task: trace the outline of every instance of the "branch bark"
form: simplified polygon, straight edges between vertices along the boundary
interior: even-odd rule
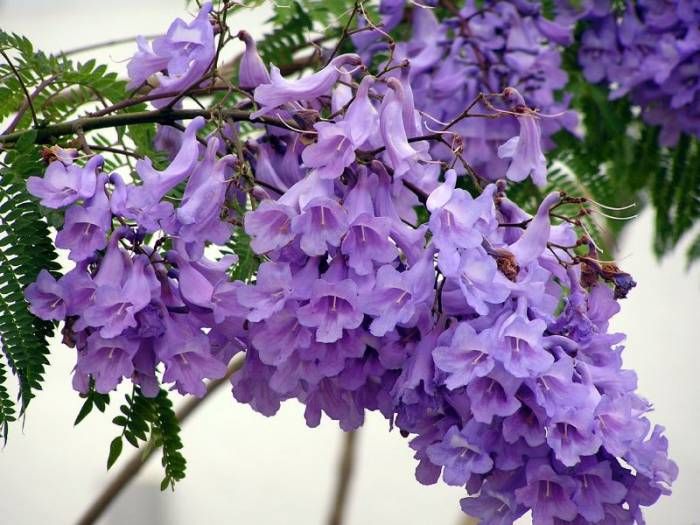
[[[347,503],[350,485],[354,469],[356,446],[357,431],[344,433],[340,461],[338,467],[338,476],[333,503],[328,520],[328,525],[342,525],[345,507]]]
[[[39,127],[32,130],[16,132],[0,136],[0,144],[8,144],[16,142],[21,136],[33,131],[37,132],[35,142],[39,144],[49,142],[57,137],[74,134],[80,130],[84,132],[99,129],[149,123],[169,124],[179,120],[189,120],[201,116],[210,119],[215,115],[236,121],[245,121],[270,125],[278,127],[288,128],[287,124],[279,120],[264,116],[253,119],[250,112],[236,109],[229,109],[220,111],[208,109],[169,109],[163,110],[146,111],[96,117],[83,117],[62,123],[43,127]]]
[[[157,449],[149,443],[142,448],[136,451],[133,456],[122,468],[118,474],[104,489],[88,508],[78,521],[77,525],[90,525],[96,522],[124,489],[136,476]],[[208,383],[206,394],[200,398],[191,398],[181,406],[177,413],[178,420],[181,424],[205,401],[223,385],[227,383],[231,376],[243,366],[245,360],[241,357],[232,361],[225,376],[221,378]]]

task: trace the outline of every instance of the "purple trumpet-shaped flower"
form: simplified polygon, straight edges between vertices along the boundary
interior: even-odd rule
[[[297,311],[299,323],[310,328],[316,328],[316,341],[323,343],[333,343],[341,338],[344,330],[350,330],[356,328],[362,323],[363,313],[358,308],[358,301],[357,288],[354,282],[348,279],[338,282],[331,282],[321,279],[314,283],[310,302]]]
[[[217,160],[216,156],[220,141],[215,137],[211,137],[204,159],[188,179],[180,206],[175,210],[175,215],[179,224],[178,236],[186,243],[195,246],[190,251],[201,257],[203,253],[205,240],[220,244],[225,244],[231,233],[231,224],[221,220],[222,210],[226,194],[226,175],[234,159],[233,156],[228,155]]]
[[[252,329],[252,343],[258,352],[259,358],[264,364],[277,366],[283,362],[298,349],[308,347],[311,343],[313,336],[311,331],[300,323],[294,309],[295,301],[290,301],[290,305],[277,312]]]
[[[499,271],[495,259],[486,253],[482,246],[472,249],[463,251],[461,257],[457,278],[459,287],[468,305],[477,313],[481,315],[487,315],[490,309],[489,304],[496,305],[503,303],[510,294],[507,278]]]
[[[206,335],[187,318],[174,319],[168,314],[164,314],[164,321],[166,328],[165,334],[157,340],[155,348],[158,358],[165,363],[164,382],[172,382],[180,394],[191,394],[201,398],[206,392],[206,388],[203,382],[205,378],[218,379],[224,376],[226,372],[226,365],[214,357],[211,353],[209,341]]]
[[[267,69],[258,53],[257,47],[255,41],[247,31],[242,30],[238,33],[237,37],[245,43],[245,50],[241,59],[239,67],[239,87],[250,90],[255,88],[262,84],[270,83],[270,76]]]
[[[474,379],[467,387],[467,391],[471,404],[471,409],[476,420],[483,423],[490,424],[495,416],[507,417],[515,413],[522,404],[515,395],[522,381],[512,376],[497,365],[488,375]]]
[[[519,516],[524,513],[524,507],[522,512],[517,512],[517,505],[507,495],[495,492],[491,493],[482,491],[478,496],[463,498],[460,502],[460,506],[464,513],[479,518],[479,522],[488,525],[512,525]]]
[[[361,58],[355,54],[344,54],[336,57],[323,69],[311,75],[295,80],[286,80],[275,65],[271,67],[271,83],[259,85],[255,90],[254,99],[262,108],[252,114],[252,119],[269,113],[281,106],[292,101],[308,101],[330,93],[332,87],[343,73],[341,68],[345,66],[357,66],[361,64]]]
[[[577,514],[577,507],[571,498],[576,487],[576,482],[569,476],[557,474],[548,463],[540,460],[530,460],[527,465],[527,485],[515,491],[517,502],[532,508],[534,522],[540,524],[554,524],[556,518],[566,522],[573,520]]]
[[[567,356],[561,356],[552,366],[549,370],[539,375],[535,382],[536,386],[535,392],[538,403],[544,408],[549,416],[553,416],[559,410],[566,407],[584,407],[588,400],[588,388],[583,384],[573,382],[573,360]]]
[[[134,89],[149,81],[153,77],[157,85],[150,93],[154,95],[173,93],[173,97],[156,98],[152,103],[157,107],[166,106],[181,91],[196,86],[213,64],[215,53],[214,32],[208,16],[212,8],[211,1],[203,4],[197,16],[189,24],[178,18],[171,25],[165,35],[157,38],[149,44],[143,36],[137,39],[138,50],[127,65],[130,82],[127,89]]]
[[[624,395],[613,397],[604,394],[595,410],[595,433],[600,436],[605,449],[612,454],[620,457],[625,455],[629,449],[631,444],[643,438],[647,431],[647,426],[643,419],[637,417],[632,413],[632,395]]]
[[[350,103],[344,116],[344,121],[347,125],[350,133],[350,137],[355,148],[359,148],[368,140],[372,141],[377,135],[379,128],[379,113],[372,103],[369,94],[369,90],[375,81],[374,77],[367,75],[362,80],[355,94],[354,100]]]
[[[154,286],[154,277],[150,263],[144,254],[136,257],[132,266],[128,271],[124,284],[120,287],[118,279],[114,284],[99,286],[95,294],[94,303],[83,313],[83,319],[89,326],[100,327],[100,334],[104,339],[118,336],[128,328],[137,326],[136,314],[151,302],[151,290]]]
[[[70,250],[69,258],[74,261],[81,261],[94,255],[95,251],[102,249],[107,245],[107,235],[112,223],[112,218],[109,207],[109,201],[104,189],[107,177],[103,173],[99,178],[94,196],[82,205],[75,204],[66,211],[63,227],[57,234],[55,243],[57,247]]]
[[[37,277],[36,281],[29,285],[24,292],[25,297],[29,304],[29,310],[38,317],[45,320],[62,320],[66,317],[67,309],[66,293],[63,287],[54,278],[47,270],[41,270]]]
[[[94,332],[87,340],[87,348],[78,354],[78,362],[76,368],[76,373],[90,374],[95,380],[95,391],[105,394],[115,389],[124,377],[130,377],[134,371],[134,366],[132,360],[138,348],[138,341],[121,336],[114,338],[105,338]]]
[[[650,436],[645,440],[634,444],[624,458],[636,470],[650,480],[650,485],[658,489],[664,494],[669,494],[671,485],[676,479],[678,475],[678,466],[668,458],[668,440],[663,434],[665,428],[659,425],[655,425]]]
[[[518,398],[522,404],[520,408],[513,415],[506,417],[503,421],[502,431],[504,440],[508,443],[513,444],[517,443],[522,437],[529,447],[536,447],[545,443],[545,433],[544,426],[546,419],[546,413],[537,403],[534,394],[527,389],[523,388],[518,393]]]
[[[561,194],[558,192],[552,192],[541,203],[536,214],[521,237],[507,249],[515,256],[516,260],[521,267],[526,265],[537,259],[545,250],[550,237],[551,227],[549,214],[552,208],[561,202]]]
[[[212,308],[212,297],[214,292],[215,286],[193,263],[177,251],[173,250],[166,254],[166,259],[176,264],[178,272],[177,273],[180,295],[185,302],[204,308]]]
[[[410,171],[416,164],[420,153],[409,144],[403,115],[404,109],[404,88],[398,79],[390,78],[387,83],[391,91],[385,95],[379,118],[381,137],[385,145],[388,163],[394,171],[394,176],[398,178]]]
[[[269,200],[264,200],[254,211],[246,214],[244,224],[246,233],[252,237],[251,247],[256,253],[263,254],[283,247],[292,241],[296,236],[292,229],[292,220],[296,214],[292,208],[284,204]]]
[[[520,125],[520,132],[518,136],[513,137],[498,148],[498,157],[503,158],[511,158],[512,160],[506,174],[508,179],[518,182],[523,181],[530,175],[534,183],[542,188],[546,183],[546,160],[542,151],[541,140],[541,128],[536,114],[526,106],[523,97],[513,88],[506,88],[503,95],[512,97],[516,103],[515,110],[518,114],[518,121]]]
[[[429,196],[426,203],[426,207],[431,214],[429,225],[433,236],[433,241],[438,249],[440,268],[448,275],[454,275],[459,265],[459,256],[458,249],[465,248],[474,248],[481,245],[483,236],[474,226],[483,212],[472,197],[464,190],[456,189],[456,170],[448,170],[445,175],[445,182],[436,188]]]
[[[621,502],[627,493],[627,488],[621,482],[613,480],[611,465],[608,461],[599,461],[595,458],[589,457],[583,459],[573,475],[579,482],[573,496],[573,500],[577,506],[578,513],[586,519],[588,523],[598,523],[605,518],[605,509],[604,504],[616,504]]]
[[[570,467],[579,463],[581,457],[595,454],[601,446],[601,438],[594,433],[594,426],[590,411],[574,408],[561,410],[553,417],[547,427],[547,442],[554,452],[556,458],[565,465]]]
[[[457,426],[452,426],[444,436],[443,440],[428,447],[426,451],[431,462],[444,467],[443,476],[445,483],[457,486],[464,485],[473,474],[485,474],[493,468],[493,461],[486,450],[489,438],[493,438],[493,433],[487,426],[471,419],[461,431]]]
[[[374,268],[374,263],[383,264],[392,262],[397,256],[397,248],[390,242],[391,221],[384,217],[376,217],[365,214],[361,214],[352,221],[342,241],[341,250],[348,258],[348,266],[360,275],[370,275]]]
[[[438,346],[433,351],[433,358],[437,368],[448,374],[444,382],[447,387],[453,390],[468,385],[474,378],[486,376],[493,368],[495,363],[490,354],[493,350],[492,335],[488,329],[478,334],[469,323],[463,322],[458,325],[451,338],[449,346]]]
[[[27,179],[27,188],[30,193],[40,199],[40,205],[50,208],[61,208],[69,205],[81,199],[89,199],[95,194],[97,183],[97,170],[101,168],[103,161],[102,156],[96,155],[90,159],[84,167],[72,163],[67,165],[62,162],[52,162],[48,167],[43,177],[32,176]]]
[[[288,264],[277,262],[265,262],[259,266],[255,285],[247,285],[238,290],[237,296],[241,305],[250,309],[246,319],[253,322],[258,322],[268,318],[283,308],[293,289],[291,269]]]
[[[373,176],[371,181],[366,172],[362,171],[354,188],[345,197],[344,206],[348,212],[351,223],[341,245],[341,250],[348,258],[348,265],[360,275],[367,275],[373,272],[374,263],[390,263],[397,257],[398,251],[390,239],[392,223],[388,217],[375,217],[371,191],[377,179]]]
[[[150,160],[146,159],[139,160],[136,165],[136,172],[143,181],[142,185],[125,184],[123,180],[116,174],[112,174],[111,179],[115,187],[110,199],[110,206],[113,214],[134,220],[149,232],[154,232],[161,228],[161,224],[173,214],[173,209],[170,203],[162,202],[163,197],[171,190],[190,176],[197,165],[200,150],[200,146],[197,140],[197,131],[204,127],[205,121],[201,116],[191,121],[182,136],[182,144],[177,154],[171,163],[165,170],[161,171],[154,169]]]
[[[432,265],[432,257],[434,250],[429,248],[425,252],[424,257],[408,270],[400,273],[390,265],[384,265],[377,272],[376,284],[374,289],[361,296],[361,303],[363,311],[375,317],[370,325],[370,332],[379,338],[394,329],[398,325],[408,323],[426,307],[426,302],[430,299],[434,280],[434,269]]]
[[[334,179],[340,177],[345,169],[355,161],[355,150],[349,125],[344,120],[337,123],[319,122],[314,126],[318,133],[316,142],[306,147],[302,154],[302,159],[306,167],[313,168],[321,179]]]
[[[493,351],[494,358],[502,362],[505,369],[516,377],[526,378],[535,376],[550,369],[554,361],[553,356],[543,348],[543,334],[546,328],[546,323],[541,319],[529,320],[527,317],[525,300],[521,297],[517,311],[509,315],[506,313],[498,329],[498,338]]]
[[[316,256],[323,255],[328,249],[328,245],[336,247],[340,245],[342,236],[346,233],[348,225],[346,212],[334,199],[320,197],[312,200],[306,205],[301,214],[292,219],[291,229],[294,234],[300,235],[300,247],[308,256]]]

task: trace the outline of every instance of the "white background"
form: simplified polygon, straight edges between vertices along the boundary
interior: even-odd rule
[[[300,404],[290,401],[275,418],[267,419],[234,402],[225,387],[188,421],[183,432],[188,475],[174,493],[158,491],[161,469],[155,458],[104,518],[103,523],[140,525],[177,524],[324,524],[333,488],[341,435],[335,424],[325,420],[318,429],[305,428]],[[676,253],[659,264],[651,255],[652,216],[647,213],[629,229],[619,252],[625,268],[640,282],[614,323],[614,328],[629,333],[625,365],[638,371],[640,391],[656,403],[655,421],[666,425],[673,457],[681,468],[672,496],[664,499],[646,513],[650,525],[700,525],[700,455],[697,450],[700,421],[700,371],[696,333],[700,320],[699,267],[686,274],[682,253]],[[118,430],[111,423],[117,403],[104,415],[95,412],[76,429],[71,425],[82,403],[70,386],[75,352],[55,342],[43,392],[32,402],[24,428],[13,426],[8,444],[0,453],[0,525],[72,524],[94,496],[115,474],[105,472],[107,446]],[[463,491],[443,485],[421,487],[413,477],[414,462],[404,440],[379,417],[370,416],[359,436],[359,454],[346,524],[454,525],[460,521],[458,503]],[[0,28],[28,35],[38,48],[54,51],[136,34],[151,34],[164,30],[173,18],[186,15],[181,0],[100,1],[0,0]],[[122,72],[133,47],[126,45],[97,53],[98,58]],[[248,13],[231,24],[259,35],[264,15]]]

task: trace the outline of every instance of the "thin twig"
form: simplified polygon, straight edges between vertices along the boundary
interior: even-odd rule
[[[134,42],[140,37],[138,36],[124,37],[107,41],[91,44],[70,49],[65,51],[61,51],[60,55],[67,56],[103,48]],[[156,34],[154,35],[150,35],[143,37],[149,40],[162,36],[161,34]]]
[[[94,523],[101,517],[104,512],[134,478],[158,448],[149,443],[143,448],[138,450],[117,475],[105,488],[93,502],[79,520],[77,525],[89,525]],[[209,382],[207,386],[207,391],[202,398],[191,398],[178,410],[176,415],[178,420],[181,424],[206,400],[223,385],[228,382],[231,376],[242,367],[244,362],[244,358],[237,358],[232,361],[225,376],[220,379]]]
[[[35,127],[38,127],[38,121],[36,113],[33,105],[31,96],[21,76],[8,56],[4,50],[0,49],[0,53],[4,58],[13,72],[17,79],[25,95],[27,103],[31,112],[33,121]]]
[[[343,516],[348,498],[350,485],[354,469],[357,431],[343,433],[342,451],[338,468],[338,476],[334,496],[333,503],[328,520],[328,525],[341,525],[343,521]]]
[[[328,65],[339,51],[342,44],[348,35],[349,28],[357,13],[360,8],[360,4],[363,0],[356,0],[353,7],[346,24],[343,29],[342,33],[339,38],[334,48],[329,56],[327,60],[326,65]]]

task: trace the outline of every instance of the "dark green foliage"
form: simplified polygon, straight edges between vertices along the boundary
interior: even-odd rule
[[[155,398],[145,397],[139,388],[135,388],[132,395],[126,395],[126,403],[120,407],[121,414],[113,419],[113,423],[122,428],[122,433],[111,441],[107,464],[108,469],[116,462],[123,449],[123,439],[127,440],[132,446],[138,448],[141,443],[148,442],[146,453],[150,454],[157,448],[162,447],[162,463],[164,470],[164,478],[161,484],[161,491],[169,486],[173,487],[176,482],[184,478],[186,467],[186,461],[180,451],[183,447],[180,437],[180,426],[166,391],[161,389]]]
[[[161,483],[161,490],[165,490],[169,486],[173,489],[176,482],[185,478],[186,460],[180,452],[183,446],[180,436],[180,428],[178,420],[166,391],[162,389],[154,400],[156,417],[152,424],[152,437],[155,447],[162,446],[162,464],[164,468],[165,476]]]
[[[0,30],[0,48],[6,51],[33,99],[32,104],[37,114],[40,125],[64,121],[78,109],[87,103],[97,102],[106,105],[126,98],[126,82],[118,79],[116,73],[107,71],[107,67],[90,60],[82,64],[75,64],[65,57],[48,55],[34,49],[30,41],[22,36],[6,33]],[[21,84],[10,67],[4,60],[0,58],[0,121],[16,112],[26,100]],[[26,110],[17,129],[25,129],[31,125],[31,113]],[[129,107],[129,111],[142,110],[144,106]]]
[[[556,172],[550,174],[550,184],[563,183],[562,189],[569,191],[572,183],[579,188],[574,194],[588,197],[605,205],[619,207],[637,203],[635,208],[622,212],[616,212],[618,216],[638,214],[646,204],[652,206],[656,215],[655,223],[654,252],[660,257],[671,251],[700,218],[700,145],[697,139],[683,135],[674,148],[665,148],[658,144],[659,128],[646,125],[626,99],[610,100],[608,89],[600,85],[591,85],[583,77],[578,65],[575,46],[565,50],[563,61],[571,79],[566,89],[573,94],[572,106],[582,114],[585,137],[581,140],[564,131],[556,135],[557,148],[548,154],[549,159],[567,168],[572,173],[562,179],[561,174]],[[599,240],[610,248],[629,221],[611,220],[599,216],[597,222],[603,226]],[[697,250],[688,252],[689,263],[697,258]]]
[[[57,271],[56,256],[49,234],[49,228],[39,207],[26,191],[24,182],[28,176],[40,174],[42,168],[37,147],[33,145],[33,136],[29,134],[15,144],[15,149],[6,153],[4,163],[8,166],[0,168],[0,334],[2,350],[9,366],[19,383],[19,412],[23,413],[36,390],[40,389],[49,350],[47,339],[53,332],[53,324],[34,317],[29,311],[23,293],[26,286],[33,282],[42,269]],[[6,423],[14,419],[11,401],[4,385],[6,377],[4,370],[0,374],[0,423],[6,436]]]
[[[5,383],[7,376],[5,365],[0,358],[0,436],[6,439],[8,430],[8,424],[16,420],[14,404],[5,386]]]
[[[354,5],[354,0],[300,0],[293,3],[293,7],[277,7],[272,20],[275,26],[283,26],[296,16],[298,11],[305,13],[308,18],[324,27],[331,26],[333,30],[337,30],[347,19]]]
[[[292,2],[289,8],[277,8],[277,13],[287,13],[278,21],[274,16],[275,29],[264,37],[258,44],[259,53],[266,64],[274,64],[280,67],[291,64],[294,59],[293,54],[308,43],[309,39],[308,35],[313,26],[313,21],[297,2]]]
[[[105,411],[107,404],[109,404],[110,399],[108,394],[102,394],[94,390],[94,384],[91,384],[90,389],[87,394],[84,395],[85,401],[78,414],[73,425],[77,425],[91,413],[93,407],[95,407],[101,412]]]

